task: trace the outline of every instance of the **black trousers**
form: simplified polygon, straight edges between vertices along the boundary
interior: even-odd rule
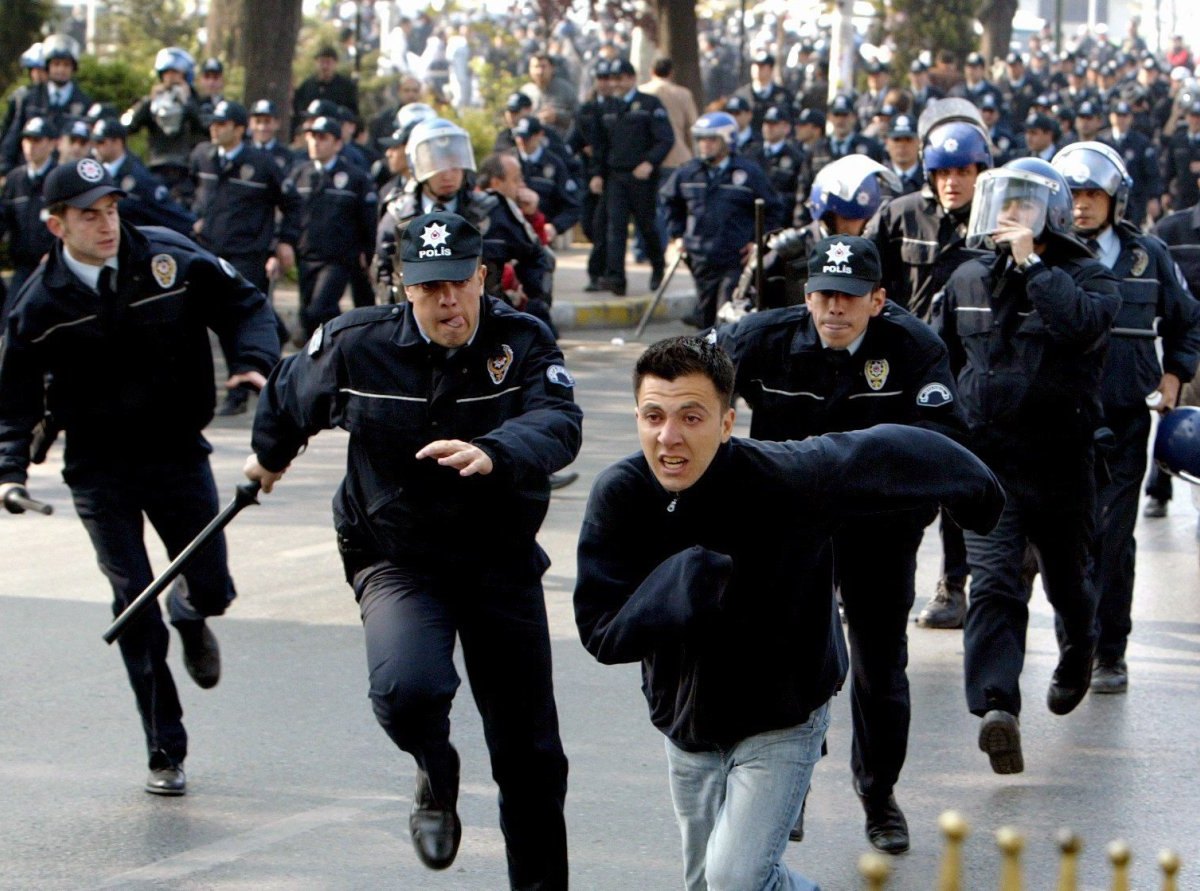
[[[270,302],[271,295],[270,282],[266,272],[265,265],[272,253],[266,252],[247,254],[221,255],[245,278],[262,292]],[[290,340],[286,324],[272,306],[277,330],[281,345]],[[226,342],[222,339],[221,344],[227,363],[231,353]]]
[[[617,283],[626,282],[625,257],[629,220],[632,215],[636,229],[641,233],[653,272],[662,272],[664,268],[664,247],[659,237],[657,222],[657,201],[658,177],[654,173],[646,180],[637,180],[631,172],[610,171],[604,183],[604,195],[607,215],[606,260],[606,277]]]
[[[1043,584],[1055,613],[1060,655],[1075,649],[1090,653],[1095,645],[1096,594],[1090,578],[1090,557],[1095,529],[1095,491],[1090,450],[1072,468],[1072,485],[1056,484],[1052,478],[1033,479],[1007,474],[993,467],[1005,490],[1008,499],[996,528],[986,536],[964,531],[971,573],[971,592],[964,630],[966,699],[971,713],[981,716],[995,707],[1019,715],[1021,704],[1019,681],[1024,661],[1030,591],[1021,580],[1021,569],[1027,542],[1037,547]]]
[[[144,518],[149,520],[173,560],[218,512],[218,496],[206,454],[150,463],[146,462],[115,468],[70,469],[65,474],[77,512],[92,541],[100,568],[112,586],[114,617],[149,584],[154,576],[143,540]],[[159,605],[153,602],[132,622],[119,639],[119,645],[142,720],[152,767],[162,766],[163,756],[172,763],[181,763],[187,755],[187,736],[182,723],[182,711],[174,682],[166,661],[169,637]],[[192,559],[168,596],[168,608],[172,623],[222,614],[236,595],[228,570],[225,539],[220,533]]]
[[[969,575],[970,571],[963,531],[946,511],[941,510],[939,530],[942,543],[943,553],[942,577],[952,580],[965,581]]]
[[[1097,510],[1097,527],[1094,558],[1093,581],[1098,597],[1097,622],[1098,637],[1097,656],[1106,662],[1124,658],[1128,638],[1132,629],[1131,614],[1135,573],[1136,545],[1134,531],[1138,515],[1141,482],[1145,474],[1147,461],[1147,447],[1151,424],[1150,414],[1143,406],[1124,411],[1105,410],[1106,423],[1115,434],[1116,442],[1107,456],[1108,477],[1102,486],[1098,483]]]
[[[911,712],[909,685],[906,672],[908,662],[907,635],[909,616],[915,597],[916,557],[925,526],[934,518],[932,509],[927,515],[907,515],[889,520],[882,534],[866,538],[860,526],[834,535],[835,562],[850,643],[852,737],[851,766],[859,792],[870,797],[886,797],[894,788],[905,760]]]
[[[606,248],[607,232],[607,209],[603,194],[596,196],[589,191],[584,200],[583,220],[585,221],[584,230],[592,245],[588,257],[587,268],[589,279],[596,280],[605,276],[607,265],[607,252]]]
[[[452,660],[456,637],[462,641],[463,657],[490,754],[493,777],[499,788],[500,826],[506,842],[510,883],[515,888],[562,889],[567,888],[567,853],[564,808],[568,764],[562,748],[553,693],[550,648],[543,592],[540,582],[508,585],[417,573],[384,561],[363,568],[352,579],[364,626],[372,706],[379,723],[399,748],[413,755],[418,765],[428,773],[433,794],[444,799],[455,761],[450,752],[450,708],[460,681]]]
[[[689,267],[696,286],[698,303],[696,312],[701,328],[710,328],[715,324],[717,311],[721,305],[729,300],[741,274],[741,268],[736,265],[724,267],[707,263],[701,259],[688,255]]]
[[[321,324],[340,315],[339,302],[352,278],[353,270],[351,264],[328,261],[299,260],[300,296],[300,319],[306,337],[311,335]]]

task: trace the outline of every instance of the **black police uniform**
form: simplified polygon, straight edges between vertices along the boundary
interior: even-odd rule
[[[1126,213],[1127,218],[1139,225],[1146,219],[1148,201],[1159,199],[1163,192],[1159,168],[1159,150],[1149,139],[1139,132],[1131,130],[1126,132],[1118,140],[1111,135],[1101,140],[1112,146],[1121,156],[1132,181]]]
[[[345,163],[339,156],[326,166],[310,160],[297,166],[283,183],[284,212],[278,240],[294,247],[299,268],[300,288],[300,323],[307,338],[319,325],[339,315],[339,302],[349,283],[354,267],[363,268],[360,259],[370,262],[374,249],[377,214],[377,195],[367,174]]]
[[[523,178],[527,186],[539,195],[539,209],[559,233],[566,233],[580,220],[582,212],[580,188],[565,162],[544,144],[533,157],[518,153]]]
[[[756,135],[760,133],[764,116],[769,108],[776,105],[785,108],[790,108],[794,102],[794,98],[790,92],[780,84],[772,81],[766,90],[762,91],[752,83],[746,84],[735,91],[733,95],[743,98],[750,103],[752,114],[750,125],[752,132]]]
[[[741,249],[754,242],[754,208],[756,199],[764,199],[764,230],[769,231],[783,226],[783,204],[761,168],[752,161],[731,155],[715,167],[698,158],[687,161],[668,179],[661,192],[670,238],[682,238],[690,269],[696,284],[698,303],[694,320],[701,327],[710,327],[715,321],[718,308],[729,297],[743,267]]]
[[[1181,127],[1164,145],[1162,151],[1162,180],[1171,197],[1173,209],[1184,209],[1200,202],[1200,189],[1197,185],[1200,175],[1193,167],[1200,169],[1200,133],[1193,137],[1185,127]]]
[[[285,176],[304,159],[277,139],[273,139],[268,143],[259,143],[255,141],[251,142],[252,147],[269,154],[280,169],[281,175]]]
[[[279,355],[272,314],[262,295],[226,263],[170,230],[122,225],[115,287],[102,283],[98,294],[67,267],[61,241],[29,282],[25,295],[8,320],[0,360],[0,482],[25,482],[32,430],[46,406],[66,435],[64,478],[114,594],[113,613],[118,613],[152,581],[153,574],[143,539],[143,516],[149,519],[173,559],[218,512],[218,498],[208,459],[211,448],[200,432],[214,415],[214,372],[208,328],[231,344],[230,372],[269,372]],[[188,753],[178,696],[166,659],[168,636],[159,608],[152,604],[126,630],[118,641],[142,718],[152,770],[179,765]],[[224,538],[219,535],[192,559],[167,603],[174,624],[222,614],[236,594],[227,569]]]
[[[23,285],[29,278],[56,240],[40,217],[45,204],[41,195],[46,176],[56,167],[52,158],[43,169],[36,172],[30,171],[27,165],[20,165],[9,173],[0,192],[0,240],[7,238],[9,260],[14,270],[8,286],[10,298],[15,301]],[[7,313],[0,310],[0,323]]]
[[[1121,248],[1112,271],[1120,282],[1121,309],[1115,320],[1101,391],[1105,426],[1114,432],[1114,441],[1104,454],[1106,469],[1098,481],[1097,533],[1093,577],[1098,597],[1097,624],[1099,633],[1097,660],[1109,667],[1124,658],[1130,630],[1136,548],[1134,535],[1141,482],[1145,475],[1151,420],[1144,398],[1158,387],[1163,371],[1175,375],[1183,383],[1190,381],[1200,360],[1200,306],[1177,275],[1174,261],[1160,239],[1146,235],[1128,221],[1115,227]],[[1139,337],[1133,332],[1154,332],[1156,316],[1162,343],[1162,363],[1160,367],[1153,338]]]
[[[330,81],[324,83],[314,74],[301,83],[296,89],[293,98],[293,112],[290,138],[293,139],[306,118],[306,110],[312,101],[323,100],[351,109],[356,115],[358,111],[358,90],[356,82],[336,71]]]
[[[1005,78],[1000,81],[998,87],[1002,102],[1001,107],[1007,110],[1007,121],[1015,132],[1020,133],[1037,99],[1044,91],[1044,86],[1034,74],[1026,73],[1020,84],[1015,84]]]
[[[597,97],[581,104],[575,123],[570,135],[571,145],[583,163],[584,194],[581,204],[581,226],[585,235],[591,243],[587,263],[589,286],[593,288],[605,274],[607,266],[607,209],[603,194],[597,195],[590,191],[590,181],[593,176],[602,176],[602,159],[598,156],[601,125],[601,111],[606,99]]]
[[[1200,294],[1200,203],[1191,207],[1176,211],[1162,218],[1154,228],[1153,234],[1167,244],[1172,258],[1179,266],[1193,296]]]
[[[1096,596],[1087,571],[1095,530],[1095,482],[1093,474],[1093,437],[1100,423],[1099,391],[1109,332],[1121,304],[1116,280],[1100,263],[1064,246],[1065,240],[1054,243],[1028,273],[1011,269],[1011,258],[1000,254],[966,261],[951,277],[936,308],[934,326],[947,345],[968,427],[967,443],[999,477],[1009,498],[997,528],[987,536],[965,533],[971,574],[971,594],[965,625],[965,680],[968,709],[981,717],[993,708],[1018,716],[1021,705],[1019,678],[1023,666],[1030,590],[1020,576],[1027,542],[1037,547],[1045,591],[1056,612],[1060,646],[1060,668],[1071,681],[1090,668],[1095,642]]]
[[[14,117],[7,131],[0,140],[0,165],[4,165],[4,170],[10,170],[21,163],[21,133],[28,121],[36,117],[41,117],[54,132],[61,133],[68,129],[69,119],[82,117],[92,103],[87,94],[80,89],[77,83],[71,81],[63,88],[68,90],[66,97],[60,96],[57,103],[51,101],[49,82],[29,86],[23,102],[14,109]]]
[[[273,157],[242,142],[235,156],[223,163],[216,146],[212,146],[195,158],[196,193],[193,208],[203,224],[196,240],[203,246],[227,260],[254,285],[265,292],[268,287],[265,265],[275,243],[275,210],[282,205],[282,175]]]
[[[177,126],[169,133],[163,129],[153,110],[154,96],[145,97],[122,117],[121,121],[131,134],[146,130],[149,150],[147,166],[171,188],[189,176],[191,151],[208,137],[207,125],[201,118],[200,104],[194,93],[190,92],[185,100],[178,100],[180,118]]]
[[[882,143],[857,131],[844,139],[843,139],[831,135],[828,139],[831,159],[834,160],[854,154],[862,154],[882,164],[886,159]]]
[[[162,226],[189,237],[193,235],[196,216],[173,199],[167,186],[150,172],[135,155],[127,152],[123,158],[110,172],[114,179],[126,194],[119,202],[119,212],[122,219],[136,226]]]
[[[754,439],[787,440],[867,428],[886,423],[922,427],[958,439],[966,432],[944,344],[926,325],[889,300],[880,315],[871,318],[856,351],[825,349],[807,307],[798,306],[752,314],[718,332],[718,343],[724,346],[737,366],[735,389],[753,409],[750,434]],[[847,622],[851,653],[852,768],[858,792],[874,802],[890,796],[905,760],[911,709],[906,672],[908,615],[915,598],[916,555],[925,527],[936,514],[932,505],[924,510],[890,515],[884,531],[858,525],[834,531],[835,565]]]
[[[674,143],[674,136],[666,110],[657,97],[634,90],[625,96],[607,98],[600,109],[599,143],[594,147],[604,182],[604,195],[607,215],[606,244],[606,277],[612,285],[622,289],[625,285],[625,253],[630,215],[643,239],[654,276],[661,276],[664,270],[663,248],[656,222],[658,168]],[[654,169],[646,180],[636,179],[631,172],[644,162],[650,163]]]
[[[783,213],[784,224],[790,223],[794,219],[796,206],[807,197],[807,191],[802,191],[802,177],[806,169],[806,152],[796,143],[789,138],[773,145],[758,143],[754,152],[749,158],[763,168],[772,186],[784,204]]]
[[[480,712],[497,785],[512,888],[567,888],[567,851],[563,810],[567,773],[552,692],[550,650],[541,577],[550,562],[534,539],[550,502],[547,475],[571,462],[580,447],[581,418],[562,356],[542,322],[483,296],[479,327],[470,342],[447,356],[423,337],[409,304],[355,309],[322,326],[305,350],[279,364],[260,400],[252,442],[260,463],[269,470],[286,468],[312,434],[337,426],[349,431],[347,474],[334,500],[335,523],[346,571],[362,613],[370,673],[370,697],[377,720],[399,748],[413,755],[440,803],[450,807],[459,765],[449,741],[449,712],[459,679],[452,660],[456,632]],[[414,454],[429,442],[450,437],[470,441],[492,457],[494,472],[465,478],[431,459],[417,461]]]
[[[515,203],[500,193],[489,190],[483,197],[482,206],[486,208],[488,216],[481,230],[483,237],[483,261],[487,268],[486,292],[492,294],[500,294],[503,269],[510,262],[515,264],[514,270],[527,298],[524,310],[542,321],[558,336],[550,314],[555,258],[542,243]]]

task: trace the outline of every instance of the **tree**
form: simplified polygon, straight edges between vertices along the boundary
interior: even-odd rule
[[[207,33],[206,55],[232,61],[242,59],[242,40],[244,36],[246,9],[247,4],[242,0],[210,0],[206,23]]]
[[[982,0],[978,16],[983,29],[980,51],[987,60],[1005,57],[1008,53],[1013,31],[1012,22],[1018,7],[1018,0]]]
[[[699,62],[698,33],[695,4],[689,0],[655,0],[654,6],[657,22],[657,43],[661,54],[670,58],[674,66],[674,81],[691,91],[699,106],[703,104],[703,93]]]
[[[975,47],[974,24],[981,0],[892,0],[889,12],[889,30],[896,43],[897,57],[892,66],[893,70],[906,72],[911,61],[927,48],[953,51],[961,62]]]
[[[287,134],[290,118],[292,79],[292,65],[302,18],[302,0],[235,0],[242,4],[244,20],[243,58],[239,59],[245,69],[245,98],[249,103],[262,98],[272,99],[280,109],[282,120],[282,132]]]
[[[39,39],[39,29],[51,12],[51,3],[47,0],[3,0],[0,4],[0,95],[6,93],[11,86],[21,80],[19,57],[28,47]]]

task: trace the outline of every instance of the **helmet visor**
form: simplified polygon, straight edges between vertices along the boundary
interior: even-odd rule
[[[1124,180],[1123,172],[1108,158],[1095,151],[1074,151],[1056,160],[1055,167],[1062,173],[1071,189],[1101,189],[1111,196],[1116,195]]]
[[[451,169],[475,170],[475,164],[470,140],[465,133],[451,133],[447,134],[436,134],[411,147],[410,165],[418,182],[423,182],[439,172]]]
[[[1001,229],[1016,225],[1031,229],[1036,240],[1045,230],[1049,202],[1052,193],[1061,190],[1061,185],[1051,179],[1024,171],[1000,169],[985,172],[977,179],[966,240],[968,247],[995,250],[997,246],[993,236]]]

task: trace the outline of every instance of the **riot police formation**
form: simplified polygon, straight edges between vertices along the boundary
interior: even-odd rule
[[[138,157],[127,150],[127,129],[115,118],[102,118],[95,123],[90,135],[94,154],[124,193],[117,205],[122,218],[134,226],[164,226],[186,236],[193,235],[196,216],[173,199],[167,185],[148,170]]]
[[[71,38],[56,33],[45,39],[41,45],[41,60],[44,64],[47,76],[45,81],[31,83],[18,104],[14,106],[12,117],[7,131],[0,140],[0,175],[20,163],[20,135],[29,119],[40,117],[58,134],[66,129],[68,118],[81,117],[93,102],[73,79],[78,68],[79,48]]]

